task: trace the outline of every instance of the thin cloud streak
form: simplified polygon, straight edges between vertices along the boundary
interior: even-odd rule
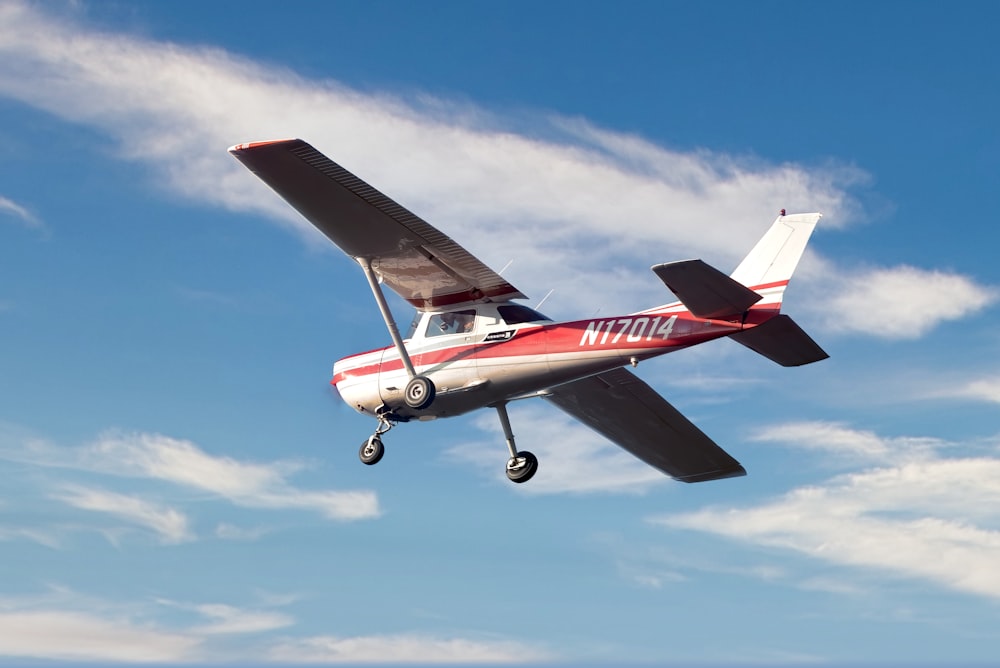
[[[397,634],[353,637],[319,636],[289,640],[274,647],[269,654],[269,659],[281,663],[392,663],[437,664],[520,663],[536,661],[550,661],[554,658],[549,654],[526,645],[508,640],[483,641],[460,638],[435,638],[416,635]]]
[[[175,544],[192,540],[193,536],[189,529],[187,516],[175,509],[164,507],[136,497],[77,485],[69,485],[52,497],[80,509],[105,513],[137,525],[148,528],[158,534],[163,543]]]
[[[14,218],[24,225],[29,228],[38,229],[43,227],[41,221],[25,207],[4,196],[0,195],[0,219],[5,218]]]

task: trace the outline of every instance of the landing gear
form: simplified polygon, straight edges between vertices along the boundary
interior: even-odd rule
[[[412,409],[419,410],[427,407],[433,402],[435,395],[435,388],[433,382],[429,379],[423,376],[415,376],[409,380],[404,390],[404,402]]]
[[[380,422],[373,435],[363,442],[359,450],[359,457],[362,463],[369,465],[373,465],[379,462],[384,455],[385,449],[381,439],[381,435],[387,432],[394,426],[394,422],[389,416],[388,411],[382,412],[380,411],[377,416]]]
[[[526,482],[534,476],[538,468],[538,461],[536,456],[528,451],[517,451],[505,403],[495,405],[500,420],[510,455],[506,467],[506,474],[509,480],[518,484]]]
[[[506,466],[506,474],[509,480],[515,483],[524,483],[533,477],[537,470],[538,466],[538,461],[535,455],[528,451],[521,451],[509,459]]]
[[[383,443],[378,435],[373,435],[363,442],[359,451],[359,457],[362,462],[367,465],[373,465],[379,462],[385,453],[385,449]]]

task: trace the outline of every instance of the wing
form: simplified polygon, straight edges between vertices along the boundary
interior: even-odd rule
[[[746,475],[745,469],[647,384],[629,371],[621,368],[552,388],[547,399],[569,414],[650,465],[683,482],[699,482]]]
[[[419,309],[522,298],[522,293],[450,238],[328,158],[303,140],[294,139],[236,145],[228,150],[241,162],[352,258],[368,258],[382,282]]]

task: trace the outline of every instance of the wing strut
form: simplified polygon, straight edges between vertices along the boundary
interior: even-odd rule
[[[377,304],[404,367],[410,379],[414,379],[417,375],[404,345],[397,326],[390,310],[389,309],[380,286],[372,268],[370,260],[364,257],[356,258],[363,270],[371,288]]]
[[[433,382],[428,378],[417,374],[401,338],[398,328],[385,300],[382,290],[369,259],[365,257],[356,258],[363,270],[371,288],[377,304],[409,379],[404,389],[404,401],[411,408],[419,410],[426,408],[433,402],[436,392]]]

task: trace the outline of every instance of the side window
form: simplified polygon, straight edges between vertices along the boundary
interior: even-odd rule
[[[431,337],[452,334],[458,334],[471,332],[475,326],[475,319],[476,311],[473,309],[467,310],[435,314],[428,319],[428,327],[425,333],[425,337]]]
[[[498,306],[498,311],[506,324],[511,325],[524,323],[552,321],[549,318],[530,308],[519,304],[506,304]]]

